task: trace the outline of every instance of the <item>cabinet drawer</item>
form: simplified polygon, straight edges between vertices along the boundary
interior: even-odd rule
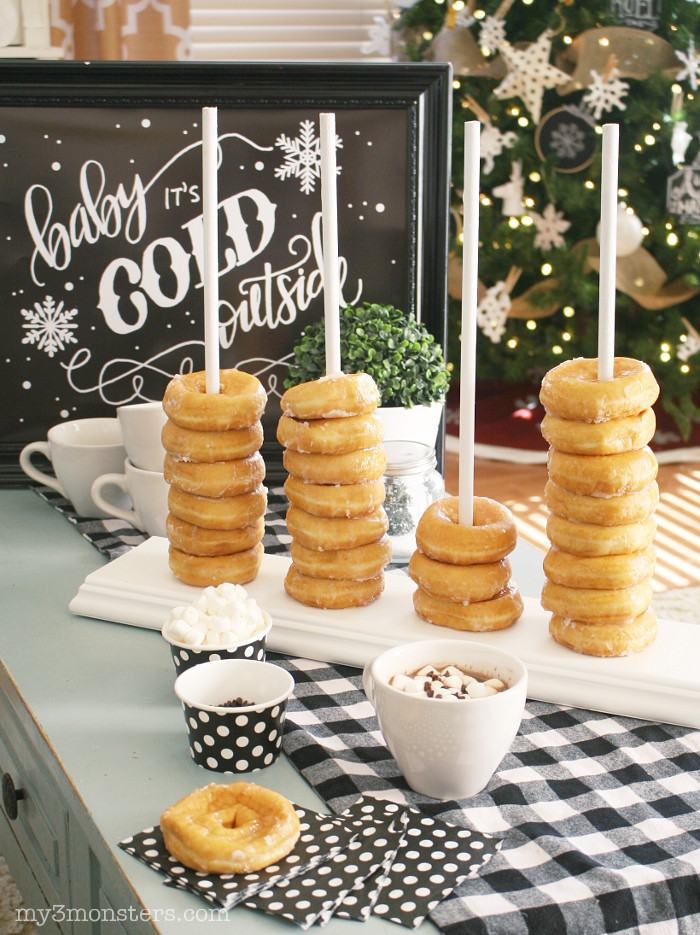
[[[15,838],[49,904],[65,902],[63,896],[68,893],[67,847],[67,813],[47,767],[50,752],[47,745],[42,759],[42,746],[45,742],[35,727],[36,739],[29,735],[5,696],[0,692],[0,773],[5,777],[10,777],[15,790],[20,790],[21,797],[17,803],[17,816],[13,819],[2,802],[9,827]]]

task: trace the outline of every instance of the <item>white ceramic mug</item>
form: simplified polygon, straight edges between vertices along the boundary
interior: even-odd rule
[[[168,492],[169,486],[165,480],[162,472],[146,471],[134,466],[129,459],[125,459],[123,473],[111,473],[100,476],[93,483],[91,492],[93,500],[107,515],[121,519],[152,536],[166,536],[166,521],[168,510]],[[132,509],[126,509],[106,497],[103,492],[106,487],[115,487],[127,494],[132,503]]]
[[[32,479],[59,492],[69,500],[79,515],[89,517],[103,517],[107,515],[93,504],[91,493],[92,484],[96,477],[107,472],[121,470],[126,455],[118,419],[105,417],[73,420],[55,425],[47,432],[47,441],[32,442],[23,448],[19,460],[22,470]],[[38,469],[31,461],[35,452],[44,455],[51,463],[55,473],[55,477]]]
[[[143,470],[161,472],[163,468],[165,453],[161,440],[161,433],[167,417],[160,402],[144,402],[117,407],[117,416],[121,427],[126,454],[134,466]]]
[[[397,646],[384,652],[365,668],[363,677],[365,692],[376,710],[381,730],[390,751],[411,788],[420,793],[440,800],[459,799],[475,795],[485,787],[513,742],[520,725],[526,697],[527,673],[524,664],[511,654],[491,646],[465,640],[433,639]],[[451,702],[404,692],[389,685],[393,675],[413,673],[427,663],[439,667],[453,663],[485,678],[500,678],[508,688],[491,696]]]

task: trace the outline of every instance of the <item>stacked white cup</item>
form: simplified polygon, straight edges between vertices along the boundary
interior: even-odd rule
[[[161,434],[166,418],[161,402],[145,402],[118,407],[117,416],[121,429],[127,458],[124,462],[124,473],[107,473],[97,478],[92,485],[91,492],[92,498],[98,508],[108,515],[121,519],[152,536],[166,536],[168,487],[163,474],[164,451],[161,440]],[[131,500],[132,509],[125,509],[104,494],[108,488],[126,493]]]

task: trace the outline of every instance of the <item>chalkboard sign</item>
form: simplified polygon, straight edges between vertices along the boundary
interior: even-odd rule
[[[3,404],[0,408],[0,483],[25,482],[16,458],[26,442],[44,437],[49,426],[67,419],[114,414],[117,405],[160,398],[174,373],[204,368],[201,107],[218,106],[219,160],[220,365],[256,373],[268,392],[263,450],[270,479],[281,474],[281,452],[275,438],[281,391],[292,349],[305,326],[323,316],[319,114],[335,111],[338,140],[338,225],[343,304],[377,301],[415,312],[443,344],[445,339],[451,68],[442,64],[250,64],[76,63],[9,63],[0,67],[0,279],[2,319]]]

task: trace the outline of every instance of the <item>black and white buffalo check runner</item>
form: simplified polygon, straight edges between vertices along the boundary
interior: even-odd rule
[[[380,734],[374,712],[362,690],[359,669],[271,655],[295,676],[296,690],[288,705],[284,749],[293,764],[333,810],[339,813],[367,794],[418,807],[423,813],[503,838],[501,849],[479,876],[466,882],[431,913],[431,920],[449,935],[700,935],[700,731],[529,701],[520,730],[511,749],[484,792],[463,802],[443,803],[417,795],[407,787]],[[110,559],[143,541],[144,535],[117,520],[88,520],[75,515],[69,502],[45,487],[36,490]],[[266,552],[286,552],[290,542],[285,523],[286,500],[280,487],[269,491],[264,544]]]
[[[700,731],[529,701],[522,726],[511,750],[484,792],[467,801],[444,803],[418,795],[407,787],[382,739],[373,709],[363,692],[357,668],[272,656],[293,674],[297,686],[288,706],[283,748],[294,765],[334,811],[340,812],[361,795],[372,795],[417,807],[426,814],[504,838],[501,850],[477,878],[468,881],[431,913],[431,920],[448,935],[570,935],[700,933]]]

